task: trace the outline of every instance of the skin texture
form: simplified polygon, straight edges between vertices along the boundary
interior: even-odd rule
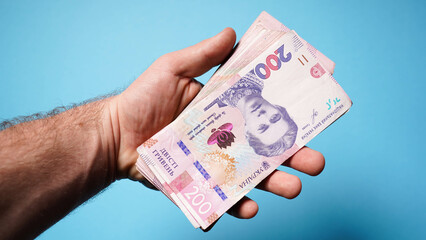
[[[160,130],[177,117],[203,86],[193,79],[224,61],[234,46],[236,37],[233,29],[227,28],[216,36],[188,48],[162,56],[156,61],[121,94],[74,108],[53,116],[14,125],[0,132],[0,213],[0,236],[4,239],[32,239],[65,216],[76,207],[95,195],[118,179],[127,178],[139,181],[149,186],[143,176],[136,171],[135,164],[137,157],[136,147]],[[295,198],[301,192],[301,183],[298,177],[281,171],[276,171],[259,184],[258,188],[287,198]],[[324,167],[324,159],[321,153],[304,147],[284,164],[310,175],[318,175]],[[230,215],[240,218],[250,218],[255,216],[259,206],[252,200],[246,197],[229,210]]]

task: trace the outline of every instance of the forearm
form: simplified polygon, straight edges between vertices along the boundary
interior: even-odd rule
[[[74,108],[52,117],[19,124],[0,132],[0,236],[5,239],[12,238],[33,238],[66,215],[73,209],[109,185],[115,178],[114,147],[110,147],[107,139],[113,135],[109,122],[108,103],[109,99],[105,99]]]

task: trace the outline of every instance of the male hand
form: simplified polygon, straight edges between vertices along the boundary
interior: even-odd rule
[[[120,95],[79,106],[58,114],[55,110],[51,113],[35,115],[19,124],[13,125],[14,121],[0,124],[0,130],[4,125],[9,127],[0,132],[0,210],[0,235],[5,239],[32,239],[65,216],[76,207],[106,187],[113,181],[120,178],[129,178],[147,184],[147,182],[134,166],[138,156],[136,149],[142,143],[175,119],[203,87],[194,78],[206,72],[223,61],[229,55],[235,42],[235,33],[230,27],[216,36],[186,49],[164,55],[156,61],[127,89]],[[259,188],[287,198],[295,198],[301,192],[301,184],[298,177],[276,170],[257,186]],[[308,148],[302,148],[290,159],[286,161],[285,165],[311,175],[318,175],[324,167],[324,158],[320,153]],[[255,202],[245,197],[228,211],[231,215],[241,218],[250,218],[256,215],[258,207]]]
[[[234,46],[236,37],[235,33],[231,28],[227,28],[217,35],[185,49],[167,54],[158,59],[121,94],[112,98],[106,105],[107,113],[105,124],[107,129],[112,129],[112,134],[107,143],[116,161],[116,177],[137,180],[147,184],[142,175],[136,170],[135,163],[138,157],[136,148],[153,135],[174,120],[203,87],[194,78],[203,74],[215,66],[223,62]],[[301,192],[301,183],[299,177],[278,170],[277,169],[256,187],[273,193],[286,198],[294,198]],[[310,175],[318,175],[324,167],[325,162],[321,153],[305,147],[300,150],[290,159],[286,161],[285,165]],[[258,210],[258,205],[251,199],[245,197],[227,212],[238,218],[251,218],[255,216]]]

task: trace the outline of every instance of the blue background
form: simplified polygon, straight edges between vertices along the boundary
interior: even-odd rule
[[[227,26],[234,27],[239,39],[261,11],[265,10],[304,38],[336,62],[335,77],[355,103],[349,112],[308,145],[324,153],[327,161],[325,171],[319,177],[311,177],[283,167],[303,180],[303,191],[297,199],[289,200],[261,191],[253,191],[248,195],[259,202],[259,214],[253,220],[241,220],[225,215],[209,233],[194,229],[181,212],[163,195],[128,180],[118,181],[42,234],[38,239],[216,239],[220,238],[233,239],[281,238],[288,239],[426,239],[426,186],[424,148],[421,142],[425,134],[425,42],[426,32],[425,1],[330,1],[266,1],[145,1],[1,1],[0,9],[0,120],[52,109],[57,106],[75,103],[119,89],[125,88],[157,58],[163,54],[189,46],[214,35]],[[213,72],[198,79],[205,83]]]

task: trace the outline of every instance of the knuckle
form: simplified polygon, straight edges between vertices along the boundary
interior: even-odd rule
[[[160,64],[158,65],[166,66],[171,64],[171,60],[173,59],[173,55],[172,53],[168,53],[166,54],[165,54],[159,57],[155,62],[155,64]]]
[[[153,63],[153,65],[161,69],[172,69],[176,64],[175,65],[176,57],[176,53],[174,52],[170,53],[168,53],[161,56]]]

